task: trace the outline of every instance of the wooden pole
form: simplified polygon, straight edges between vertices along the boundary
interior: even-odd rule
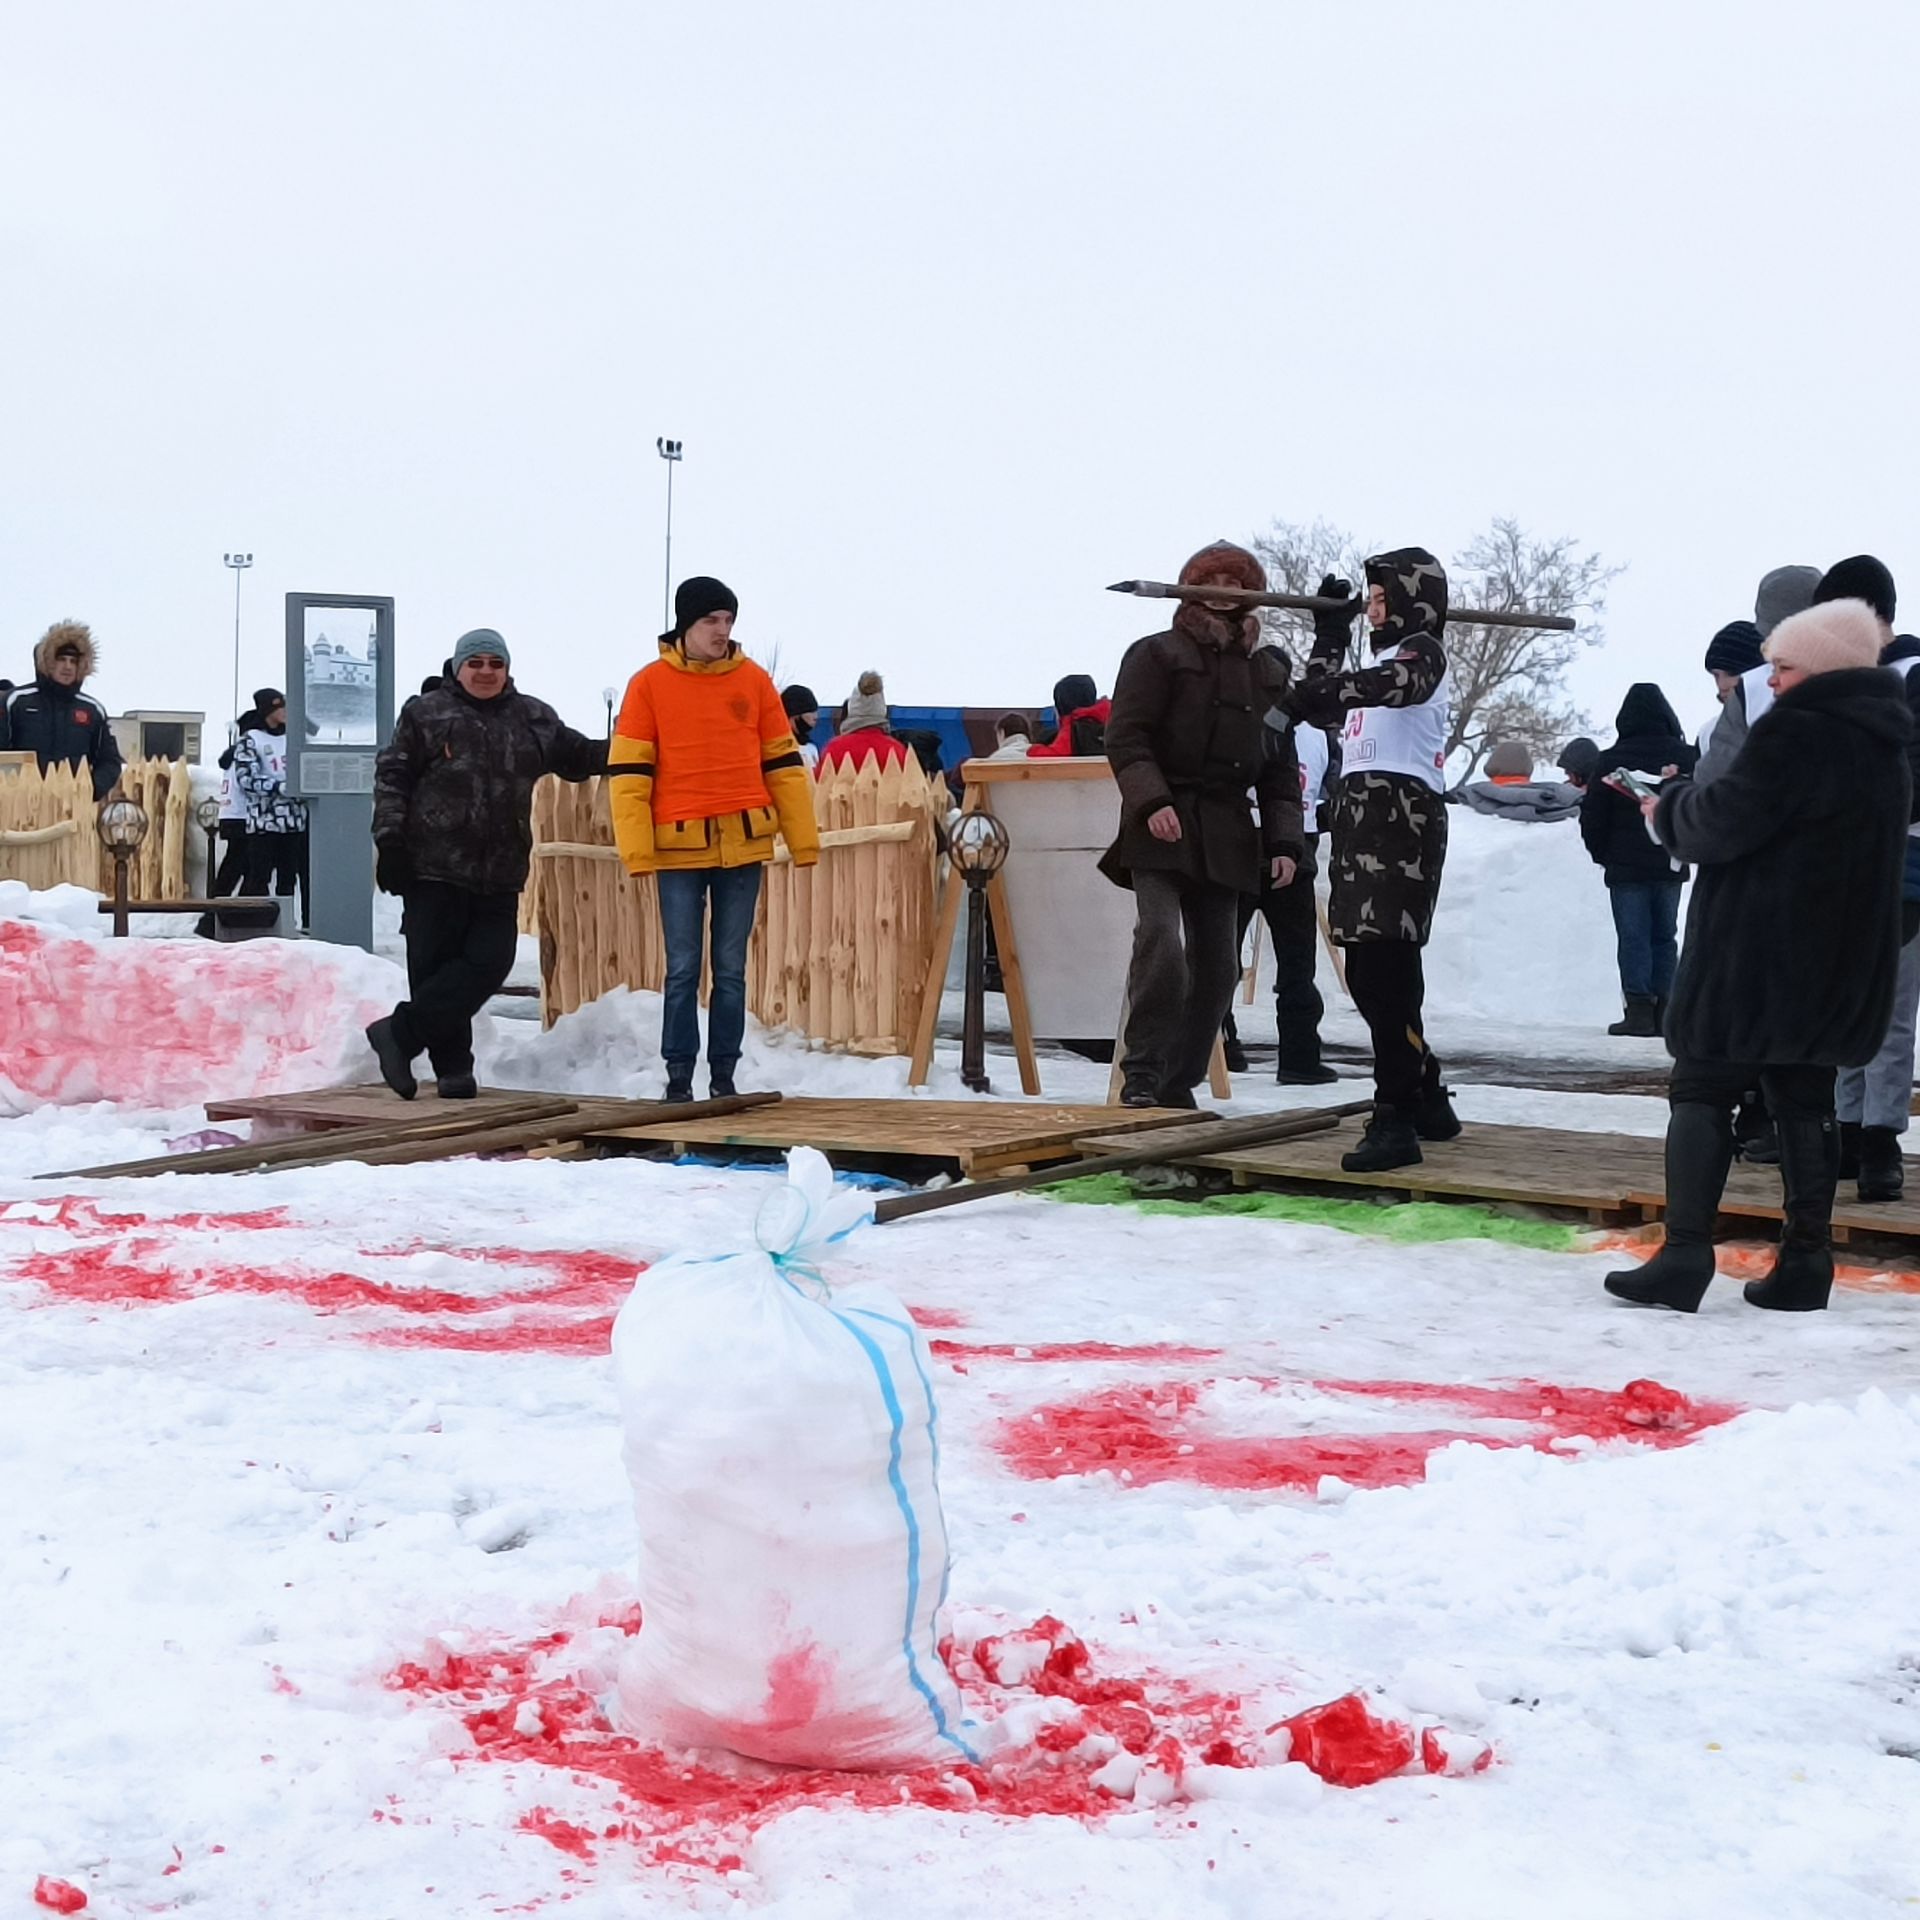
[[[1325,597],[1212,586],[1188,586],[1138,579],[1113,583],[1107,590],[1147,598],[1217,601],[1250,608],[1269,607],[1308,612],[1357,613],[1350,602]],[[1576,632],[1578,623],[1570,617],[1518,610],[1462,609],[1449,609],[1446,618],[1449,625],[1496,625],[1557,632]]]
[[[886,1198],[875,1207],[874,1222],[883,1224],[973,1200],[1035,1189],[1099,1173],[1118,1172],[1291,1139],[1333,1129],[1343,1119],[1372,1110],[1370,1100],[1317,1109],[1294,1109],[1284,1114],[1178,1125],[1152,1145],[1057,1163],[1028,1172]]]

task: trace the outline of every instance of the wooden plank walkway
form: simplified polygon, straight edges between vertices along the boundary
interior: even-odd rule
[[[1163,1129],[1200,1120],[1200,1114],[1171,1109],[1141,1109],[1129,1122],[1116,1108],[1031,1101],[788,1098],[771,1107],[740,1114],[681,1120],[669,1118],[595,1131],[590,1143],[641,1143],[692,1152],[723,1147],[782,1149],[805,1143],[829,1154],[856,1154],[877,1159],[935,1159],[956,1162],[964,1174],[977,1176],[1075,1156],[1079,1141],[1094,1127],[1118,1140],[1137,1130]]]
[[[1174,1158],[1178,1163],[1230,1171],[1237,1183],[1350,1187],[1420,1199],[1474,1200],[1526,1204],[1582,1212],[1598,1222],[1659,1219],[1664,1211],[1663,1142],[1656,1137],[1471,1123],[1454,1143],[1425,1144],[1422,1164],[1382,1174],[1346,1174],[1338,1162],[1357,1142],[1358,1126],[1242,1150]],[[1862,1207],[1844,1182],[1833,1218],[1838,1240],[1854,1233],[1920,1240],[1920,1199]],[[1781,1217],[1779,1176],[1775,1168],[1735,1163],[1720,1210],[1725,1219],[1778,1221]],[[1133,1150],[1154,1137],[1108,1132],[1083,1136],[1081,1144],[1088,1152]],[[1167,1135],[1168,1145],[1178,1148],[1178,1135]]]
[[[406,1103],[382,1083],[376,1082],[301,1093],[257,1096],[207,1103],[205,1110],[210,1122],[244,1119],[290,1120],[315,1128],[335,1128],[396,1121],[419,1116],[423,1110],[437,1111],[440,1105],[432,1077],[422,1080],[418,1099]],[[472,1101],[444,1103],[450,1116],[457,1108],[472,1114],[477,1127],[494,1111],[528,1099],[527,1092],[485,1088]]]

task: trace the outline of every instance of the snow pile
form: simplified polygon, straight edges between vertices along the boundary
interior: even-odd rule
[[[271,939],[228,945],[199,941],[103,941],[67,931],[60,916],[73,909],[58,896],[84,890],[56,889],[30,898],[52,909],[52,916],[31,921],[6,915],[12,899],[0,900],[0,1114],[106,1100],[139,1108],[175,1108],[222,1097],[305,1090],[367,1076],[369,1062],[362,1029],[405,990],[397,969],[356,949]]]

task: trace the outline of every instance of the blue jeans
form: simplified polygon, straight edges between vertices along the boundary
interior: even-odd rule
[[[761,866],[662,870],[655,876],[666,950],[662,1051],[670,1074],[690,1078],[700,1049],[698,1007],[709,898],[711,903],[711,983],[707,1054],[709,1071],[731,1074],[740,1057],[746,1014],[745,961],[761,883]]]
[[[1670,882],[1635,882],[1610,886],[1609,895],[1616,930],[1618,965],[1623,991],[1628,998],[1666,999],[1670,991],[1677,962],[1676,928],[1682,885],[1677,879]]]

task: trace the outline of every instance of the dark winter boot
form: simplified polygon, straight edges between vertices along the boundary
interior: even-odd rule
[[[1862,1124],[1857,1121],[1840,1121],[1839,1126],[1839,1156],[1838,1179],[1844,1181],[1857,1179],[1860,1173]]]
[[[1665,1144],[1666,1212],[1664,1245],[1644,1265],[1607,1274],[1603,1284],[1609,1293],[1632,1304],[1694,1313],[1714,1276],[1713,1228],[1733,1155],[1732,1129],[1723,1109],[1704,1103],[1681,1103],[1672,1108]]]
[[[436,1092],[441,1100],[471,1100],[477,1097],[478,1087],[475,1075],[470,1072],[457,1072],[438,1076],[436,1082]]]
[[[1125,1107],[1137,1109],[1155,1108],[1161,1104],[1158,1084],[1152,1077],[1133,1074],[1125,1079],[1121,1095],[1121,1104]]]
[[[1446,1142],[1457,1138],[1463,1128],[1451,1103],[1449,1091],[1442,1081],[1439,1061],[1429,1052],[1423,1073],[1421,1096],[1413,1116],[1413,1124],[1419,1139],[1429,1142]]]
[[[1163,1107],[1181,1110],[1197,1110],[1198,1102],[1193,1089],[1186,1087],[1164,1086],[1159,1089],[1157,1103]]]
[[[1335,1083],[1339,1078],[1338,1072],[1323,1062],[1317,1060],[1310,1063],[1291,1063],[1283,1061],[1276,1070],[1277,1084],[1308,1086]]]
[[[1891,1128],[1863,1127],[1859,1130],[1855,1169],[1858,1199],[1863,1203],[1885,1203],[1901,1200],[1904,1187],[1904,1164],[1898,1132]],[[1845,1177],[1843,1140],[1841,1177]]]
[[[1250,1062],[1244,1047],[1230,1023],[1223,1036],[1223,1056],[1225,1065],[1230,1073],[1245,1073],[1251,1070]]]
[[[388,1016],[374,1021],[364,1031],[375,1054],[383,1081],[403,1100],[413,1100],[417,1093],[417,1083],[411,1065],[411,1056],[396,1032],[394,1017]]]
[[[1423,1156],[1411,1109],[1376,1103],[1358,1147],[1342,1157],[1341,1166],[1347,1173],[1377,1173],[1422,1163]]]
[[[1624,1018],[1609,1025],[1607,1032],[1611,1037],[1628,1037],[1659,1038],[1661,1032],[1658,1001],[1652,996],[1628,995],[1626,1001]]]
[[[1780,1146],[1784,1220],[1774,1268],[1766,1279],[1746,1284],[1744,1298],[1753,1306],[1780,1311],[1806,1312],[1826,1309],[1832,1285],[1831,1212],[1838,1182],[1839,1144],[1837,1123],[1830,1114],[1817,1117],[1796,1116],[1776,1121]]]
[[[693,1101],[692,1072],[693,1064],[669,1062],[667,1083],[662,1099],[666,1104],[687,1104]]]
[[[710,1075],[709,1098],[730,1098],[735,1096],[737,1091],[733,1067],[722,1069],[710,1065]]]

